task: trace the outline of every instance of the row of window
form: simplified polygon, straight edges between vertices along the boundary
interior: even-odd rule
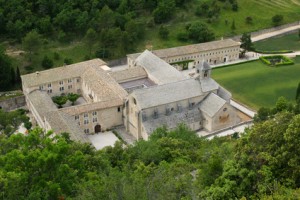
[[[201,54],[197,55],[184,57],[176,59],[171,59],[167,61],[170,62],[182,61],[190,59],[194,59],[198,57],[199,59],[199,57],[203,57],[211,55],[223,54],[223,50],[222,52],[218,52],[214,53],[215,52],[211,53]],[[231,52],[234,50],[230,50],[226,51],[225,49],[224,53]]]
[[[52,84],[50,83],[47,84],[48,90],[50,90],[50,88],[52,92],[52,90]],[[44,88],[44,85],[40,85],[39,88],[41,90],[45,89]],[[64,81],[59,81],[59,85],[63,85],[64,83]],[[62,86],[60,86],[60,91],[63,91],[64,89],[64,87]],[[72,83],[72,79],[68,79],[67,83],[68,81],[68,83]],[[68,85],[68,89],[72,89],[72,85]],[[80,80],[78,77],[77,82],[80,82]],[[47,93],[53,93],[51,92],[49,92]]]

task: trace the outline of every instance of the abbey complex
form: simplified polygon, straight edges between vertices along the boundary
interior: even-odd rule
[[[149,136],[155,129],[164,125],[172,129],[182,122],[194,130],[204,130],[212,132],[236,125],[242,122],[244,114],[230,104],[231,94],[211,78],[211,64],[218,64],[236,60],[239,58],[240,43],[228,39],[218,41],[153,51],[146,50],[141,53],[128,55],[128,64],[125,69],[115,70],[107,66],[105,62],[100,59],[96,59],[30,74],[22,75],[22,85],[28,107],[38,125],[47,131],[52,130],[56,133],[66,132],[70,133],[72,139],[87,142],[87,134],[102,132],[118,126],[125,126],[127,132],[131,134],[137,139],[143,139],[147,140]],[[81,101],[72,106],[67,106],[59,109],[50,98],[69,93],[76,93],[81,95]],[[192,76],[186,76],[179,70],[196,68]]]

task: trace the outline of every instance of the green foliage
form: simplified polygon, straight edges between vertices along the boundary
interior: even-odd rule
[[[283,20],[283,15],[277,14],[273,16],[272,19],[273,25],[276,26],[280,25]]]
[[[67,96],[68,100],[72,102],[72,105],[74,105],[74,104],[80,96],[79,94],[69,93]]]
[[[31,62],[33,52],[34,53],[37,53],[40,48],[41,48],[42,44],[41,35],[36,32],[38,31],[34,30],[30,32],[23,38],[22,43],[24,49],[29,52],[29,58]]]
[[[169,35],[169,30],[164,26],[160,26],[159,31],[159,35],[161,39],[167,39]]]
[[[15,75],[14,70],[12,67],[12,63],[8,56],[5,54],[5,50],[0,45],[0,91],[4,91],[9,90],[15,81]]]
[[[296,98],[294,99],[298,100],[300,97],[300,83],[299,81],[298,86],[296,92]]]
[[[208,28],[206,24],[199,22],[195,22],[189,26],[187,30],[188,34],[188,37],[192,40],[199,43],[203,42],[207,42],[213,40],[215,37],[213,32]]]
[[[263,54],[280,54],[291,53],[294,51],[290,50],[282,50],[268,51],[255,49],[255,52]]]
[[[73,64],[73,60],[70,58],[65,58],[64,60],[64,64],[68,65]]]
[[[18,110],[9,112],[6,112],[1,109],[0,110],[0,137],[2,133],[8,136],[12,135],[18,128],[19,127],[21,123],[28,123],[29,121],[29,119],[22,110]]]
[[[260,59],[262,62],[270,66],[277,66],[288,65],[292,65],[294,64],[293,60],[292,60],[289,58],[285,56],[281,55],[277,55],[273,56],[261,56]]]
[[[58,108],[62,108],[63,105],[68,101],[68,97],[64,95],[60,96],[56,96],[52,97],[53,102],[57,104],[58,106]]]
[[[175,1],[173,0],[167,0],[163,1],[159,1],[158,4],[157,8],[153,11],[153,15],[155,23],[161,24],[161,23],[169,21],[171,19],[173,12],[174,14],[175,5]]]
[[[42,64],[43,68],[48,69],[52,68],[53,66],[53,60],[48,57],[49,56],[44,56],[43,61],[42,59]]]
[[[243,49],[242,54],[243,56],[247,51],[251,51],[255,48],[253,48],[253,44],[251,39],[251,35],[246,33],[243,33],[243,34],[240,40],[241,42],[241,46],[239,46]]]
[[[85,36],[85,40],[87,45],[89,49],[89,55],[91,55],[93,47],[94,46],[97,39],[97,35],[95,30],[91,28],[89,29],[88,29]]]
[[[231,25],[231,29],[233,33],[236,29],[235,20],[233,20]]]

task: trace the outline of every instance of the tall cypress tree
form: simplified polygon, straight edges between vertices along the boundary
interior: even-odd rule
[[[19,67],[17,67],[16,72],[16,83],[19,84],[21,83],[21,76],[20,72]]]
[[[299,82],[296,93],[296,102],[300,97],[300,82]]]

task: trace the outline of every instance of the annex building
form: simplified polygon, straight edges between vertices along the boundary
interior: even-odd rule
[[[171,48],[156,50],[153,51],[153,55],[154,54],[166,62],[177,68],[178,70],[195,68],[197,64],[200,64],[200,62],[205,61],[210,65],[215,64],[219,64],[228,62],[238,60],[239,58],[240,43],[235,41],[231,39],[224,39],[226,40],[221,40],[209,42],[190,45],[182,46]],[[133,65],[135,60],[141,53],[137,53],[135,54],[131,54],[127,56],[128,65],[131,66]]]
[[[211,132],[238,124],[243,121],[240,112],[230,105],[231,94],[223,88],[211,78],[211,68],[207,61],[203,59],[195,64],[197,74],[192,78],[185,76],[163,59],[159,58],[154,52],[146,50],[132,59],[125,70],[112,70],[100,59],[96,59],[21,76],[22,85],[28,108],[34,117],[36,124],[48,131],[52,129],[55,133],[68,132],[73,140],[88,142],[87,134],[96,133],[112,129],[117,126],[125,126],[126,130],[138,139],[147,139],[155,129],[164,125],[171,129],[176,127],[179,123],[184,123],[193,130],[199,130],[203,129]],[[64,95],[70,93],[76,93],[82,96],[74,106],[68,105],[58,109],[51,98],[58,95]]]

